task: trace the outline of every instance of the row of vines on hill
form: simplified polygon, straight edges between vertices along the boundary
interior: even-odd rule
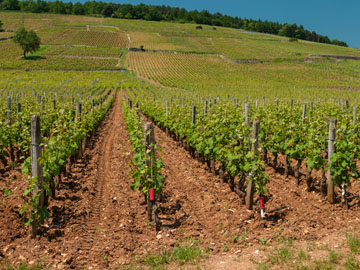
[[[28,187],[24,190],[23,195],[28,200],[22,207],[19,213],[23,215],[25,225],[32,225],[33,236],[37,234],[38,225],[50,215],[47,209],[48,199],[56,196],[55,191],[59,188],[61,180],[66,174],[66,164],[72,164],[83,152],[87,141],[92,135],[106,114],[114,100],[115,91],[104,87],[91,86],[74,92],[57,89],[56,92],[43,91],[27,88],[22,89],[5,88],[1,97],[0,110],[0,161],[4,167],[13,166],[10,164],[22,164],[23,172],[23,178],[29,181]],[[41,170],[34,175],[34,164]],[[37,151],[39,160],[32,158],[36,156]],[[35,142],[35,137],[39,139]],[[91,84],[96,84],[96,81]]]
[[[176,139],[182,142],[185,148],[189,150],[192,155],[205,161],[213,172],[221,174],[228,181],[231,188],[241,196],[250,209],[248,188],[253,187],[260,196],[267,193],[266,185],[269,179],[265,172],[265,164],[272,166],[286,175],[293,174],[297,180],[297,185],[303,178],[309,191],[314,190],[318,184],[321,193],[334,204],[333,185],[340,188],[344,205],[347,207],[347,197],[346,186],[351,186],[351,180],[358,178],[356,163],[359,158],[360,138],[356,112],[357,107],[350,108],[349,100],[329,100],[321,102],[314,102],[310,101],[305,104],[291,99],[271,101],[265,97],[252,100],[245,100],[241,102],[236,98],[228,96],[210,96],[204,97],[192,95],[188,91],[166,92],[152,88],[144,90],[133,89],[132,96],[139,104],[140,110]],[[258,121],[260,126],[258,131],[254,130]],[[258,139],[259,147],[253,147]],[[251,133],[258,133],[256,139]]]

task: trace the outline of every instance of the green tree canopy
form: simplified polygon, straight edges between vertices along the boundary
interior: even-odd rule
[[[23,27],[21,27],[21,28],[17,30],[13,39],[13,41],[21,46],[24,52],[24,58],[26,57],[26,53],[30,52],[30,53],[34,52],[40,48],[40,39],[37,35],[33,30],[28,31]]]

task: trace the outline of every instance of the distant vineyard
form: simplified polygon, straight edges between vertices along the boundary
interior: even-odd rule
[[[85,31],[67,30],[57,38],[49,42],[49,44],[72,44],[76,45],[97,46],[104,46],[126,48],[128,45],[128,38],[126,34],[115,32],[105,32]]]

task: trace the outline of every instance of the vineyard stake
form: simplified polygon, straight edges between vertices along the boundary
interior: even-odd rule
[[[17,103],[17,111],[18,121],[20,118],[21,108],[21,104],[19,103]]]
[[[193,104],[192,109],[192,123],[195,124],[196,120],[196,108]]]
[[[246,207],[248,210],[252,210],[253,206],[254,187],[253,176],[252,178],[252,173],[251,171],[249,178],[249,182],[246,188],[246,197],[245,199]],[[259,120],[256,119],[253,121],[253,125],[252,136],[253,141],[251,149],[253,151],[258,152],[259,146],[259,140],[258,136],[259,132],[260,124]]]
[[[7,108],[8,122],[10,126],[12,124],[11,117],[11,98],[9,95],[7,98]]]
[[[168,118],[168,100],[166,100],[166,108],[165,108],[166,110],[165,115],[166,113],[166,118]]]
[[[304,125],[306,114],[306,105],[305,103],[303,107],[302,118],[302,122]]]
[[[265,95],[263,98],[263,105],[262,109],[265,110]]]
[[[244,117],[246,126],[249,127],[249,103],[244,103]]]
[[[356,106],[353,106],[353,121],[354,131],[356,128]]]
[[[334,142],[336,138],[336,125],[337,123],[336,119],[330,119],[329,128],[328,147],[328,162],[329,166],[327,184],[327,195],[328,201],[333,204],[335,200],[334,195],[334,184],[332,180],[331,169],[330,171],[332,160],[331,162],[331,157],[334,152],[335,154],[335,147]]]
[[[155,165],[155,140],[154,127],[152,123],[151,122],[147,122],[144,126],[144,135],[145,159],[145,163],[148,169],[150,166],[150,176],[153,181],[154,174],[153,176],[153,169]],[[147,196],[147,205],[148,217],[149,221],[153,221],[157,223],[157,221],[155,205],[156,203],[156,198],[150,198],[150,191],[149,189]]]
[[[208,102],[206,99],[204,102],[204,115],[206,115],[208,110]]]
[[[35,187],[33,191],[33,197],[37,196],[40,192],[39,202],[39,206],[42,207],[44,203],[44,191],[42,183],[43,174],[42,170],[42,166],[40,162],[42,155],[40,144],[41,144],[41,134],[40,121],[40,117],[33,114],[31,124],[31,150],[32,172],[32,177],[37,178]],[[38,231],[38,224],[35,219],[32,223],[32,237],[34,238]]]
[[[80,102],[79,102],[76,104],[76,117],[77,121],[81,122],[82,105]]]

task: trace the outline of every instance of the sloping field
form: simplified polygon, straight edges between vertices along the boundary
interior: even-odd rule
[[[11,40],[0,41],[0,269],[32,270],[45,269],[352,269],[360,269],[360,237],[358,212],[360,203],[360,120],[358,114],[360,107],[360,61],[308,55],[360,56],[360,50],[303,41],[290,42],[287,38],[219,27],[204,26],[197,30],[196,25],[47,14],[25,14],[25,26],[36,31],[42,42],[40,50],[23,59],[22,49]],[[16,31],[22,23],[22,14],[18,12],[0,12],[0,19],[7,31]],[[42,183],[31,177],[32,147],[41,147]],[[31,142],[31,121],[35,114],[41,119],[41,144]],[[154,128],[155,143],[148,142],[152,133],[144,130],[144,124],[151,122]],[[36,236],[32,234],[34,224],[39,226]],[[44,188],[45,204],[41,203],[42,190]]]

